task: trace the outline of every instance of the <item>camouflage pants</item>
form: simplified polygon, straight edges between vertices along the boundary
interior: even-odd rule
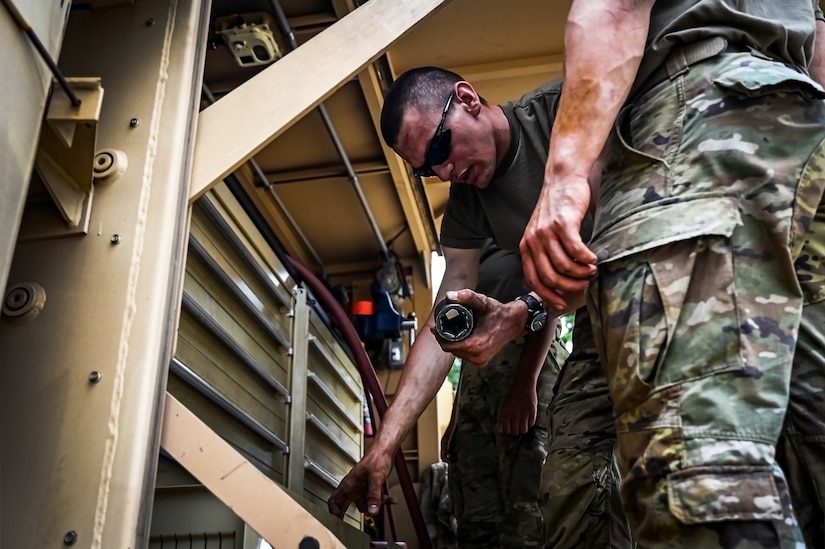
[[[790,489],[794,509],[808,548],[825,548],[825,301],[803,306],[802,318],[791,376],[789,403],[777,450],[777,460],[785,473]],[[822,250],[808,257],[825,257]]]
[[[543,526],[538,504],[541,469],[547,453],[547,408],[559,368],[553,354],[548,356],[537,383],[538,413],[536,423],[524,436],[503,436],[498,431],[498,411],[512,384],[513,375],[521,353],[521,345],[511,343],[482,370],[467,363],[462,367],[458,392],[457,420],[452,441],[449,481],[458,528],[457,539],[460,548],[508,548],[539,547],[543,545]]]
[[[544,495],[541,507],[546,530],[545,547],[556,549],[588,548],[593,549],[622,549],[631,547],[627,522],[622,511],[619,489],[619,474],[613,458],[616,436],[606,378],[595,351],[589,316],[583,308],[576,315],[573,338],[573,351],[562,367],[550,407],[550,446],[542,477],[541,491]]]
[[[588,298],[613,400],[623,481],[622,496],[635,538],[642,547],[800,547],[803,539],[792,508],[788,482],[774,455],[787,408],[821,396],[821,375],[792,385],[792,363],[804,298],[821,285],[821,256],[802,265],[803,248],[823,237],[809,233],[825,184],[825,104],[813,83],[782,64],[747,53],[725,53],[654,88],[620,115],[605,169],[592,247],[600,259],[598,280],[592,283]],[[790,459],[818,458],[808,453]]]

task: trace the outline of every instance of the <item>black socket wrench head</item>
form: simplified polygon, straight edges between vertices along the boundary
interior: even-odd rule
[[[449,301],[445,299],[438,303],[434,311],[435,331],[444,340],[453,342],[460,341],[467,338],[471,333],[474,327],[474,318],[472,309],[462,304]]]

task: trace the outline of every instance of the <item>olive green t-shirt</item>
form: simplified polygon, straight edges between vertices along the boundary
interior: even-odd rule
[[[505,157],[498,167],[489,186],[483,189],[460,183],[452,183],[441,230],[441,242],[444,246],[458,248],[481,248],[487,238],[493,239],[500,248],[517,251],[524,229],[532,214],[542,186],[551,130],[561,91],[561,83],[555,80],[515,100],[501,106],[510,126],[511,142]]]
[[[664,61],[674,48],[711,37],[721,36],[727,39],[729,44],[754,48],[762,53],[805,72],[811,60],[815,28],[815,18],[822,19],[822,13],[816,0],[658,0],[653,7],[645,54],[635,82],[644,82]]]
[[[521,258],[518,253],[496,247],[488,240],[484,246],[479,266],[479,276],[476,291],[483,294],[494,298],[502,302],[507,302],[512,300],[528,291],[523,275]]]

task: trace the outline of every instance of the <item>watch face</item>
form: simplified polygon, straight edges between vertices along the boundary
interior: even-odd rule
[[[534,332],[541,330],[545,325],[548,316],[546,312],[540,312],[535,315],[530,324],[530,330]]]

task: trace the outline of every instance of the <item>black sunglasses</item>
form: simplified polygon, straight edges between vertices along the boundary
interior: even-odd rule
[[[413,169],[413,174],[419,177],[437,177],[432,167],[445,163],[450,154],[451,130],[449,129],[444,130],[443,126],[453,98],[453,93],[450,93],[442,112],[441,118],[433,136],[429,142],[425,154],[425,163],[420,167]]]

